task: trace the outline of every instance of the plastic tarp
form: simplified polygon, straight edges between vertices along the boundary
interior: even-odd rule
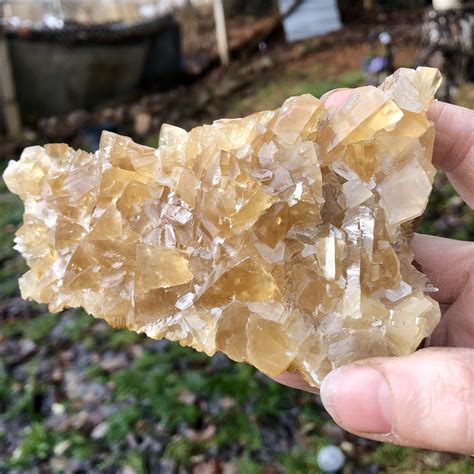
[[[342,27],[338,6],[336,0],[304,0],[284,21],[284,28],[287,41],[292,42],[321,35],[338,30]],[[285,14],[294,4],[294,0],[279,0],[279,6],[281,14]]]

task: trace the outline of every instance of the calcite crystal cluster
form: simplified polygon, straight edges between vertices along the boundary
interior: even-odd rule
[[[117,327],[124,327],[157,338],[166,337],[211,355],[220,350],[236,361],[246,361],[271,376],[294,369],[315,387],[332,368],[365,357],[407,354],[415,350],[423,338],[430,334],[440,318],[439,305],[426,293],[431,289],[426,277],[415,268],[409,244],[413,221],[425,210],[435,172],[431,160],[435,132],[426,114],[441,79],[438,71],[430,68],[400,69],[379,87],[357,88],[340,108],[326,109],[321,101],[310,95],[288,98],[280,109],[258,113],[241,119],[221,120],[186,131],[170,125],[162,126],[158,150],[137,144],[128,138],[104,131],[98,152],[91,154],[59,144],[27,148],[18,162],[11,162],[4,175],[8,188],[25,200],[24,225],[17,231],[16,246],[31,268],[20,280],[22,297],[49,304],[51,312],[77,306]]]

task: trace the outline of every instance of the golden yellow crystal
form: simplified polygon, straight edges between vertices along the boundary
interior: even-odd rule
[[[400,69],[380,86],[355,89],[342,107],[327,111],[321,102],[310,95],[290,98],[277,110],[258,113],[242,119],[222,120],[187,131],[164,124],[158,150],[136,144],[131,139],[104,131],[98,152],[91,154],[60,144],[26,148],[18,162],[11,162],[3,175],[9,188],[25,201],[24,223],[17,233],[16,245],[31,269],[20,279],[22,297],[49,304],[51,312],[79,306],[117,327],[125,327],[155,338],[166,337],[211,355],[220,349],[236,361],[246,361],[270,375],[296,369],[315,387],[331,369],[364,357],[408,354],[416,349],[422,339],[432,332],[440,317],[438,305],[425,293],[429,287],[426,277],[414,268],[409,242],[412,234],[410,222],[424,212],[435,171],[431,163],[434,131],[426,113],[441,79],[437,70],[426,68]]]

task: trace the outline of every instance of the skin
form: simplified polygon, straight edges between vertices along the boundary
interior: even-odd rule
[[[443,318],[431,338],[431,348],[422,349],[411,355],[403,357],[366,359],[333,371],[323,381],[320,392],[324,406],[337,423],[346,430],[363,437],[407,446],[474,455],[474,243],[417,234],[412,242],[416,258],[431,281],[440,290],[432,295],[442,306]],[[473,209],[474,205],[474,110],[435,101],[429,112],[429,118],[435,123],[436,135],[433,162],[436,167],[445,172],[462,199]],[[286,373],[274,379],[280,383],[299,389],[317,393],[316,389],[309,386],[295,373]],[[322,97],[327,107],[339,107],[347,99],[350,90],[337,90]]]

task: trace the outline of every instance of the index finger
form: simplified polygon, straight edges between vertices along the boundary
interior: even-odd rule
[[[466,108],[438,101],[434,101],[427,116],[434,122],[436,132],[433,159],[433,164],[439,169],[445,171],[450,181],[463,199],[470,207],[474,208],[474,111]],[[351,89],[341,89],[330,92],[321,98],[327,107],[339,107],[343,105],[351,93]]]
[[[470,207],[474,208],[474,111],[463,107],[441,102],[435,100],[429,111],[429,117],[435,124],[436,133],[433,160],[433,164],[438,168],[445,171],[450,181],[463,199]]]

